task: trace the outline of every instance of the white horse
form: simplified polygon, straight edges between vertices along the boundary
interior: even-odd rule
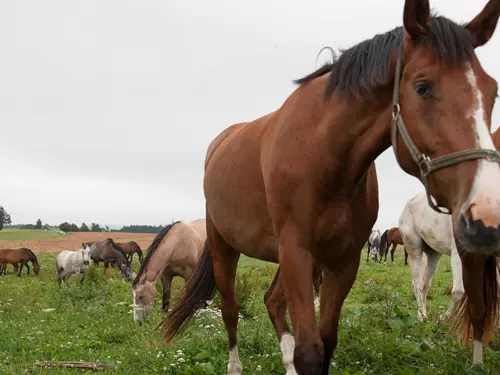
[[[377,260],[377,256],[379,249],[380,243],[380,239],[381,235],[379,230],[373,230],[370,235],[368,240],[367,247],[367,261],[368,263],[370,253],[371,251],[372,256],[372,260]]]
[[[60,289],[61,287],[61,281],[67,282],[72,275],[77,274],[81,275],[80,283],[83,283],[90,264],[90,246],[83,247],[85,248],[74,251],[65,250],[58,254],[56,258],[56,268],[58,275],[58,283]]]
[[[421,192],[408,201],[399,219],[399,226],[404,245],[409,257],[412,276],[413,292],[417,301],[418,309],[418,317],[420,321],[427,320],[426,300],[431,284],[432,279],[437,269],[442,254],[451,255],[451,262],[453,279],[452,300],[450,308],[439,319],[446,319],[457,306],[465,293],[462,276],[462,264],[456,246],[454,238],[451,215],[438,213],[429,206],[426,194]]]

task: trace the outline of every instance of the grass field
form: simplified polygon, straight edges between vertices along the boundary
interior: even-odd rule
[[[62,234],[57,230],[51,230],[46,232],[42,230],[27,230],[9,229],[5,229],[0,232],[0,240],[10,240],[8,241],[26,240],[47,239],[54,238],[63,237],[66,236]]]
[[[218,298],[192,322],[183,336],[169,346],[164,345],[156,327],[160,319],[159,304],[148,321],[141,327],[135,324],[131,312],[131,293],[130,284],[122,280],[115,269],[110,278],[104,278],[102,265],[98,269],[92,268],[83,286],[79,285],[77,276],[71,279],[69,287],[58,290],[55,278],[55,254],[41,254],[39,258],[42,266],[40,275],[17,278],[9,265],[9,275],[0,278],[0,374],[90,374],[91,371],[67,369],[42,369],[31,364],[35,361],[48,360],[98,361],[118,366],[115,370],[100,371],[99,374],[225,374],[228,356],[226,333],[217,309]],[[416,321],[416,303],[410,292],[410,270],[403,266],[402,253],[398,251],[397,265],[365,264],[363,260],[356,282],[344,306],[339,333],[339,344],[333,359],[330,374],[352,375],[371,374],[456,374],[500,374],[500,352],[491,348],[500,346],[500,341],[494,341],[485,352],[486,369],[471,368],[472,346],[462,346],[433,323],[438,314],[446,310],[450,302],[451,269],[448,257],[443,258],[433,284],[428,302],[430,322],[422,325]],[[275,267],[247,258],[241,258],[237,286],[240,300],[239,351],[246,374],[284,374],[277,340],[263,303],[263,295],[274,275]],[[183,283],[177,280],[173,291],[174,299]]]

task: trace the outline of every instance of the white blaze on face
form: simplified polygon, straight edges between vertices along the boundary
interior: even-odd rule
[[[486,226],[492,225],[497,226],[500,222],[500,183],[500,168],[498,163],[489,161],[485,159],[478,159],[478,167],[470,194],[468,204],[472,203],[472,218],[476,220],[481,218]],[[495,146],[492,140],[486,119],[486,115],[484,107],[483,95],[477,85],[477,80],[473,70],[470,66],[466,73],[474,97],[474,103],[471,109],[470,116],[473,120],[477,139],[477,147],[490,150],[496,150]]]

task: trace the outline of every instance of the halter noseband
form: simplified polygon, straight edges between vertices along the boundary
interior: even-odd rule
[[[392,122],[391,137],[392,144],[396,159],[402,169],[402,166],[397,153],[397,137],[399,131],[404,142],[413,159],[417,165],[420,171],[420,179],[423,184],[426,191],[428,202],[431,208],[440,213],[448,213],[441,210],[432,200],[428,184],[428,176],[435,171],[461,162],[485,158],[489,161],[500,163],[500,154],[497,150],[481,149],[472,149],[456,152],[440,157],[433,159],[420,152],[410,137],[403,120],[399,100],[399,88],[402,72],[403,48],[402,48],[397,60],[393,94]]]

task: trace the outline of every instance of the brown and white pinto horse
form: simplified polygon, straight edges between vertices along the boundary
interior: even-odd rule
[[[401,168],[411,175],[420,177],[426,189],[436,200],[435,208],[444,207],[451,212],[456,234],[469,254],[498,250],[500,246],[500,169],[497,162],[500,158],[491,140],[490,123],[498,84],[483,69],[475,53],[475,48],[486,44],[495,31],[500,11],[500,0],[491,0],[481,13],[464,27],[444,17],[431,16],[429,2],[424,0],[406,0],[403,15],[403,26],[365,41],[343,52],[337,60],[298,81],[300,85],[277,111],[251,122],[236,124],[223,131],[208,147],[205,165],[204,191],[206,199],[207,243],[195,272],[187,284],[185,295],[163,321],[167,341],[175,336],[217,288],[221,295],[221,311],[228,334],[229,348],[228,374],[237,375],[243,373],[237,347],[238,307],[234,284],[239,253],[280,264],[279,272],[268,293],[289,309],[294,337],[282,320],[284,312],[268,311],[277,331],[287,375],[326,375],[337,340],[338,323],[342,306],[356,277],[361,251],[378,216],[378,191],[374,159],[392,145]],[[488,321],[492,301],[483,301],[483,294],[473,295],[478,310],[471,311],[475,337],[481,339],[488,334],[478,323]],[[312,282],[315,262],[323,267],[319,328],[316,323]]]

